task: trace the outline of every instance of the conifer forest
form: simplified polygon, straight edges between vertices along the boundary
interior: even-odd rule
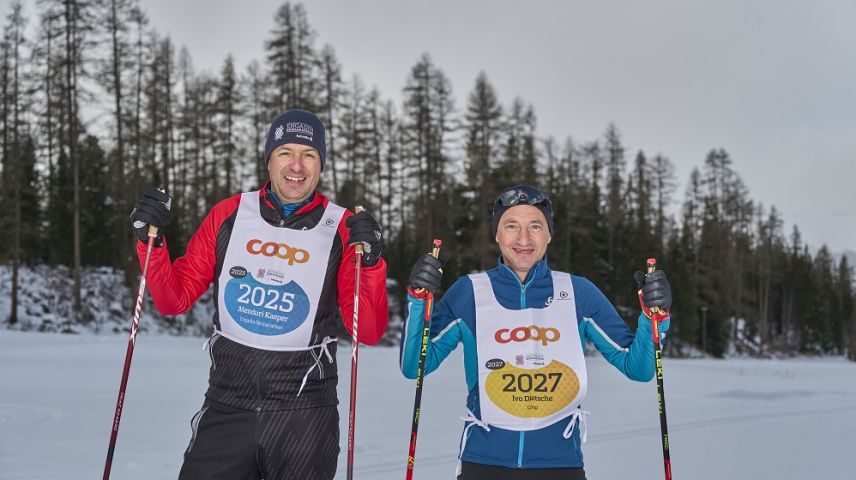
[[[315,111],[327,126],[327,159],[319,190],[342,206],[364,205],[384,229],[384,254],[388,267],[392,313],[400,318],[409,270],[418,256],[431,250],[431,238],[442,238],[452,256],[445,269],[444,286],[467,273],[496,266],[498,250],[490,232],[489,205],[503,188],[520,183],[535,185],[552,196],[555,230],[547,255],[550,267],[590,278],[634,327],[639,310],[633,273],[651,256],[668,275],[675,294],[667,353],[674,356],[745,354],[757,355],[800,354],[846,355],[856,361],[856,293],[852,264],[826,247],[809,248],[796,225],[786,230],[782,212],[751,195],[725,145],[711,148],[686,179],[678,179],[668,153],[632,152],[622,144],[621,125],[604,124],[599,138],[546,137],[538,133],[538,113],[525,98],[501,98],[486,71],[473,78],[470,91],[454,92],[444,69],[426,52],[401,73],[400,92],[384,92],[363,83],[354,64],[347,75],[333,45],[321,44],[303,5],[285,2],[273,11],[264,47],[242,72],[232,56],[224,56],[219,72],[195,71],[189,51],[159,32],[137,0],[44,0],[11,3],[2,20],[0,75],[2,146],[2,193],[0,197],[0,259],[12,306],[2,328],[22,328],[23,318],[39,315],[21,300],[29,286],[20,273],[37,267],[69,278],[67,323],[84,324],[92,319],[81,278],[107,268],[132,292],[140,274],[128,215],[140,193],[148,186],[161,186],[173,197],[172,221],[165,231],[172,256],[180,255],[205,214],[218,201],[239,192],[257,189],[267,180],[262,149],[271,119],[291,107]],[[397,339],[397,328],[391,324],[390,338]]]

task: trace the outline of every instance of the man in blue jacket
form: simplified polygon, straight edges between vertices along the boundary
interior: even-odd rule
[[[633,381],[650,381],[655,373],[651,318],[661,322],[660,332],[668,331],[671,288],[662,270],[648,275],[636,274],[642,308],[635,336],[600,290],[586,278],[550,270],[545,256],[553,231],[552,206],[548,196],[531,186],[519,185],[503,191],[493,204],[493,232],[501,252],[498,268],[460,277],[438,302],[431,316],[431,335],[426,355],[425,372],[430,373],[462,342],[468,391],[467,414],[459,452],[458,480],[514,479],[585,480],[579,436],[587,414],[580,406],[586,394],[587,384],[584,347],[589,340],[611,364]],[[426,295],[440,287],[443,261],[426,254],[417,261],[410,274],[407,316],[402,335],[400,367],[407,378],[417,377]]]

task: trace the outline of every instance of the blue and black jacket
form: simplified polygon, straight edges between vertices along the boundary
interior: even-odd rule
[[[570,275],[574,289],[578,328],[583,346],[590,340],[607,361],[633,381],[650,381],[656,373],[650,320],[643,314],[639,316],[636,335],[630,330],[604,295],[592,282],[583,277]],[[564,419],[554,424],[534,431],[514,431],[491,427],[490,431],[475,427],[466,431],[468,438],[460,460],[476,463],[512,468],[563,468],[584,467],[577,427],[569,440],[561,437],[570,420]],[[426,355],[425,372],[429,375],[462,342],[464,350],[464,365],[468,390],[467,408],[480,418],[478,379],[475,306],[472,283],[469,277],[463,276],[457,280],[436,304],[431,316],[430,337]],[[498,302],[507,309],[543,308],[550,302],[553,291],[551,272],[545,258],[533,266],[524,282],[500,259],[499,266],[487,272]],[[401,342],[400,367],[406,378],[416,378],[420,353],[425,301],[409,294]],[[660,332],[668,331],[669,319],[661,323]]]

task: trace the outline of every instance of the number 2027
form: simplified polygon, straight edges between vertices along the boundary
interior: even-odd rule
[[[506,392],[529,392],[533,391],[538,392],[554,392],[559,384],[562,376],[562,372],[554,372],[547,374],[540,373],[530,374],[525,373],[516,375],[512,374],[503,374],[502,379],[508,381],[502,390]],[[548,390],[548,381],[552,383]]]

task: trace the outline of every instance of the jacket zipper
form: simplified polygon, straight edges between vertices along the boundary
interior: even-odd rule
[[[255,366],[256,373],[255,377],[256,403],[256,407],[255,409],[257,413],[261,411],[261,402],[262,398],[261,387],[261,375],[262,375],[259,358],[259,354],[257,351],[253,351],[253,355]]]
[[[514,272],[512,272],[515,279],[517,279],[520,286],[520,310],[526,309],[526,299],[525,294],[527,288],[535,278],[535,273],[530,271],[531,276],[528,282],[522,283]],[[518,460],[517,464],[517,468],[523,468],[522,464],[523,462],[523,454],[525,439],[525,431],[520,431],[519,434]],[[537,269],[537,265],[533,268]]]

